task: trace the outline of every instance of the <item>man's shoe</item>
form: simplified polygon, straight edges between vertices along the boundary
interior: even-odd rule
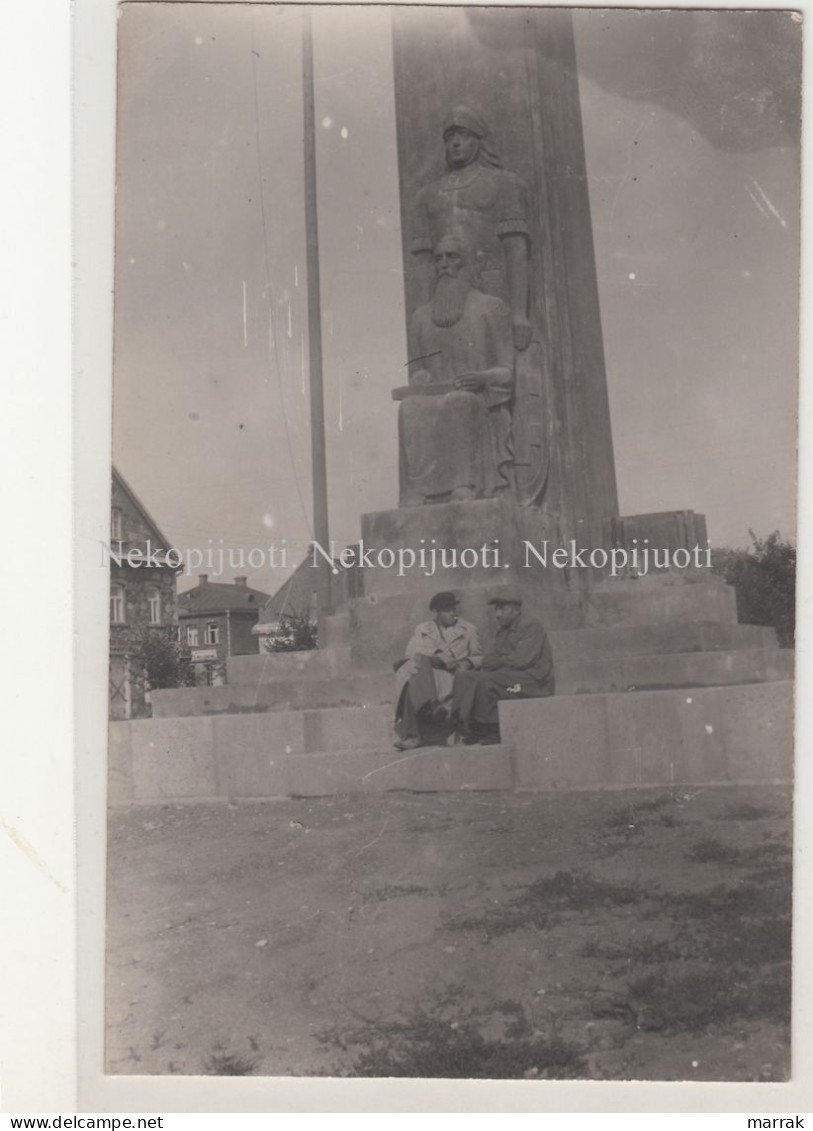
[[[396,739],[393,744],[395,749],[399,751],[407,751],[419,748],[423,745],[422,741],[418,738],[414,737],[410,737],[405,739]]]
[[[469,744],[486,745],[497,745],[501,743],[501,739],[498,727],[494,726],[487,726],[480,724],[473,732]]]

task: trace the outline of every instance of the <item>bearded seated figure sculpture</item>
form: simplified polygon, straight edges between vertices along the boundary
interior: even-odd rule
[[[501,299],[480,291],[464,242],[455,236],[445,236],[434,248],[436,281],[433,299],[419,308],[413,317],[411,340],[417,353],[410,361],[410,386],[395,390],[393,396],[400,401],[399,426],[402,506],[495,497],[512,492],[511,407],[514,373],[514,349],[511,312]]]

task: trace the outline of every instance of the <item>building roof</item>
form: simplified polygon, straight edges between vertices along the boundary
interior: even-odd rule
[[[140,514],[145,525],[153,535],[155,543],[163,549],[171,548],[171,543],[161,531],[138,497],[114,465],[112,471],[112,477],[123,494],[128,497],[132,505]]]
[[[259,612],[268,598],[268,594],[240,583],[221,583],[209,582],[205,575],[202,575],[196,588],[186,591],[177,597],[178,616],[204,615],[237,611],[252,612]]]
[[[283,613],[300,614],[310,613],[314,605],[314,596],[318,583],[318,573],[313,569],[311,558],[305,558],[296,568],[294,572],[266,602],[262,610],[262,622],[275,623]]]

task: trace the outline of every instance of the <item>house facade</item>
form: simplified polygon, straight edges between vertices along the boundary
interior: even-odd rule
[[[215,685],[225,682],[225,663],[229,656],[257,653],[259,649],[258,638],[251,632],[258,620],[260,611],[268,599],[268,594],[248,586],[246,577],[235,577],[233,583],[210,582],[208,575],[199,575],[197,587],[181,594],[178,598],[178,625],[180,642],[193,664],[196,685]]]
[[[138,658],[143,655],[150,634],[174,641],[176,634],[176,568],[166,564],[166,551],[170,544],[132,489],[114,467],[112,476],[110,548],[109,715],[113,720],[149,715],[146,694],[149,688]]]

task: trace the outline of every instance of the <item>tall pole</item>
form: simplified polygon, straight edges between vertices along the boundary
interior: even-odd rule
[[[314,537],[327,552],[329,547],[326,450],[322,358],[321,310],[318,235],[315,108],[311,4],[305,4],[303,10],[302,57],[303,61],[304,161],[305,215],[309,348]],[[330,565],[318,554],[319,561],[319,609],[320,619],[332,611]]]

